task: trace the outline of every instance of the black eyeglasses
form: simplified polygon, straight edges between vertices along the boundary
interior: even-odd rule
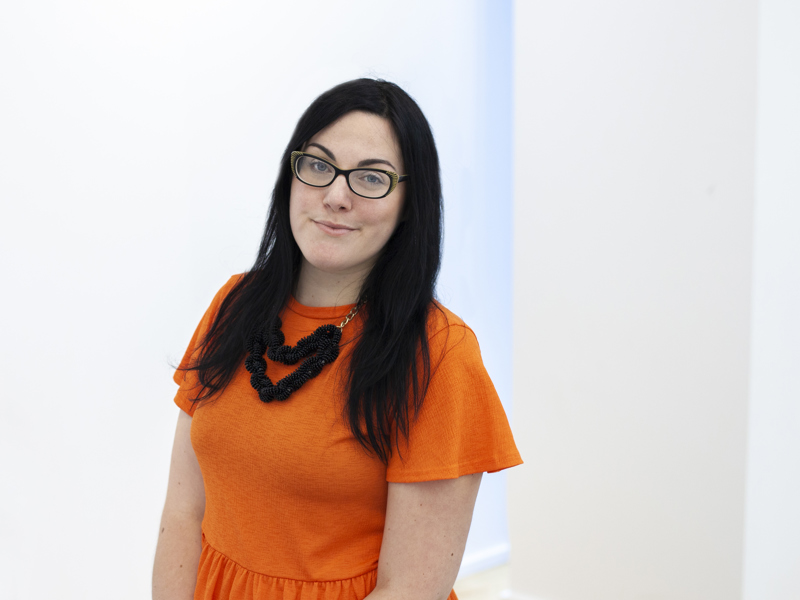
[[[293,151],[291,155],[291,168],[294,175],[303,183],[313,187],[328,187],[341,174],[345,176],[349,188],[356,194],[362,197],[374,199],[383,198],[392,192],[399,182],[409,179],[408,175],[401,176],[394,172],[377,169],[360,168],[348,170],[340,169],[328,161],[300,151]]]

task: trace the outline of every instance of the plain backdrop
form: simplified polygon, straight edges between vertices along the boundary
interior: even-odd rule
[[[797,600],[800,591],[800,234],[800,5],[794,0],[605,0],[519,1],[515,3],[514,94],[514,426],[526,464],[508,474],[512,599],[523,600]]]

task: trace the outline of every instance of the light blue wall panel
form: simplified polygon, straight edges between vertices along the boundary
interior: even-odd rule
[[[458,141],[457,131],[450,132],[450,139],[437,138],[443,149],[445,208],[445,252],[439,288],[440,299],[473,328],[480,342],[483,359],[507,411],[511,417],[512,251],[512,43],[512,2],[483,0],[474,4],[475,15],[474,96],[463,101],[473,103],[473,122],[463,124],[472,131],[462,133],[462,147],[455,149],[449,146]],[[506,473],[484,475],[461,571],[462,575],[508,562],[509,556],[506,505]]]

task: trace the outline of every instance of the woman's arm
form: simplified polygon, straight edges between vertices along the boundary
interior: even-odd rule
[[[450,593],[461,563],[482,474],[478,473],[453,479],[414,483],[389,483],[386,519],[378,567],[376,587],[366,600],[444,600]]]
[[[166,501],[162,516],[154,564],[152,594],[153,600],[191,600],[194,596],[199,558],[201,551],[201,524],[205,508],[205,496],[202,475],[190,439],[191,417],[181,409],[178,420],[172,453]]]

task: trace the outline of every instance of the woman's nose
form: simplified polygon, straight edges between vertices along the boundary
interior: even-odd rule
[[[330,185],[326,188],[327,192],[324,199],[324,203],[333,210],[350,210],[352,207],[352,193],[343,174],[339,174]]]

